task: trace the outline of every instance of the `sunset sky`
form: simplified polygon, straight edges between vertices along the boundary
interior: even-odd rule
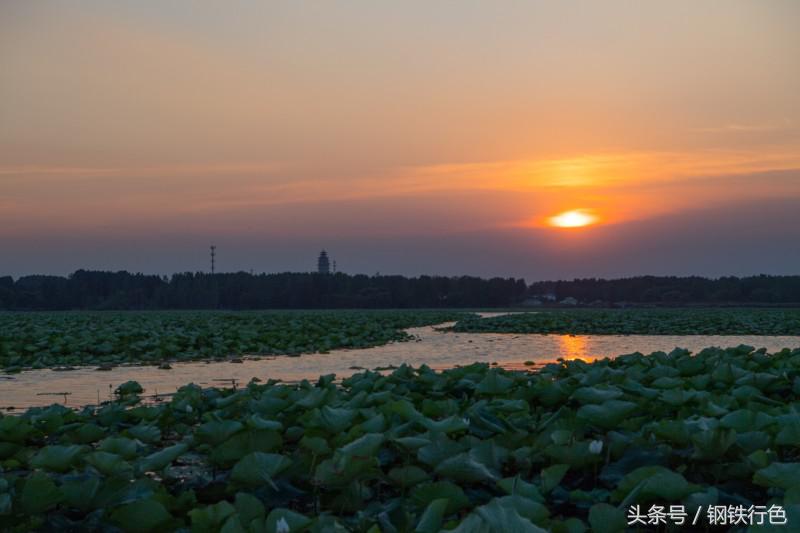
[[[800,274],[800,1],[414,2],[8,1],[0,4],[0,275],[66,274],[79,268],[125,270],[164,274],[208,269],[208,245],[217,244],[219,271],[303,271],[313,269],[319,249],[326,248],[343,272],[507,276],[541,279],[648,274]]]

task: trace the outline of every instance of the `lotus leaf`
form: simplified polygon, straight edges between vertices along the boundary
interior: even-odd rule
[[[398,486],[402,488],[407,488],[415,486],[420,483],[429,479],[429,474],[421,468],[411,465],[413,466],[406,466],[393,468],[388,474],[389,479],[393,481]]]
[[[304,531],[310,526],[312,521],[305,516],[289,509],[276,508],[270,511],[265,523],[267,533],[277,533],[300,532]]]
[[[37,468],[41,468],[56,472],[65,472],[71,469],[86,450],[86,447],[79,445],[52,445],[42,448],[31,460],[31,465]]]
[[[785,463],[775,462],[768,466],[757,471],[753,477],[753,482],[759,485],[770,487],[782,488],[787,490],[797,486],[800,479],[800,463]]]
[[[100,451],[84,455],[84,461],[95,468],[99,472],[106,476],[128,478],[132,476],[133,471],[133,467],[119,455],[112,453]]]
[[[219,445],[244,428],[243,423],[233,420],[224,420],[220,421],[213,421],[200,425],[195,434],[195,438],[200,442],[206,443],[215,446]]]
[[[339,383],[330,377],[297,383],[253,382],[236,390],[185,386],[167,400],[145,406],[117,400],[92,409],[36,408],[0,420],[0,492],[0,529],[111,530],[119,526],[118,516],[154,502],[164,508],[154,529],[247,532],[267,531],[272,510],[297,513],[309,531],[397,531],[542,529],[554,532],[619,531],[620,515],[630,503],[685,504],[688,511],[714,504],[784,504],[789,511],[799,501],[797,456],[798,398],[795,385],[800,367],[800,350],[784,350],[770,354],[741,347],[733,349],[710,348],[693,355],[684,350],[646,355],[636,353],[593,362],[563,361],[532,371],[508,371],[480,363],[443,371],[402,366],[388,375],[365,370]],[[273,334],[252,326],[226,331],[220,322],[220,345]],[[291,522],[285,513],[273,521],[276,528]],[[510,384],[502,394],[491,393],[496,384]],[[723,380],[701,380],[716,370]],[[291,346],[300,347],[304,338],[298,334]],[[180,332],[172,331],[173,342],[180,345]]]
[[[477,460],[472,453],[464,452],[448,458],[441,462],[435,469],[435,473],[440,476],[450,479],[457,482],[477,482],[491,480],[496,481],[498,477],[496,473],[491,470],[489,466]]]
[[[517,500],[511,497],[496,498],[487,504],[477,508],[452,531],[459,533],[499,533],[503,532],[526,533],[546,533],[545,529],[540,528],[528,519],[522,516],[516,506]]]
[[[589,512],[589,522],[594,533],[617,533],[624,532],[627,528],[627,521],[623,511],[606,503],[599,503],[592,506]]]
[[[248,493],[240,492],[235,495],[235,501],[234,505],[240,520],[245,525],[250,524],[253,520],[262,519],[265,517],[265,508],[262,502],[258,498]]]
[[[140,532],[161,531],[163,526],[171,520],[172,516],[161,503],[153,499],[144,499],[121,506],[112,513],[111,520],[119,525],[126,531],[135,532]]]
[[[179,443],[149,455],[138,463],[139,470],[143,472],[154,471],[159,471],[163,469],[188,450],[188,446],[183,443]]]
[[[633,412],[637,409],[636,403],[619,400],[609,400],[597,405],[585,405],[578,409],[577,414],[579,418],[597,426],[610,429],[616,427]]]
[[[621,508],[636,502],[658,501],[667,502],[679,501],[696,489],[680,474],[660,466],[647,466],[638,468],[627,475],[620,482],[611,497],[616,501],[622,501]]]
[[[541,488],[543,493],[549,493],[559,484],[570,467],[568,464],[556,464],[541,470]]]
[[[216,504],[207,506],[203,508],[196,508],[188,513],[191,519],[192,527],[192,532],[205,533],[217,533],[228,518],[236,513],[235,507],[226,501],[222,501]]]
[[[58,505],[64,498],[63,493],[47,475],[41,472],[36,472],[28,477],[23,487],[20,502],[25,513],[31,515],[44,512]]]
[[[276,488],[274,484],[273,479],[276,475],[283,471],[291,465],[291,460],[283,455],[271,453],[255,452],[247,455],[235,464],[231,472],[231,480],[249,486],[258,486],[266,483]]]

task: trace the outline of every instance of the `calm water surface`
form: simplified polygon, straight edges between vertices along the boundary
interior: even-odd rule
[[[153,366],[137,366],[117,367],[109,371],[96,371],[93,366],[69,371],[35,370],[13,375],[0,374],[0,409],[63,403],[75,407],[109,399],[111,390],[129,380],[136,380],[144,387],[146,394],[165,394],[191,382],[203,386],[229,386],[233,383],[245,384],[253,378],[292,381],[333,373],[340,377],[346,377],[364,368],[373,369],[406,363],[413,366],[425,364],[437,370],[477,362],[497,362],[500,366],[513,369],[534,368],[523,364],[532,360],[537,366],[560,358],[590,360],[635,352],[669,351],[676,347],[697,351],[708,346],[730,347],[745,344],[771,351],[800,347],[800,336],[656,336],[497,334],[441,332],[435,329],[446,325],[407,329],[417,340],[358,350],[338,350],[323,354],[310,354],[299,357],[266,357],[256,360],[245,359],[243,363],[217,362],[172,363],[172,370],[163,370]]]

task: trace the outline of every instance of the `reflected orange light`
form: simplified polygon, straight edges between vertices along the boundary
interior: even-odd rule
[[[562,228],[572,228],[588,226],[598,221],[598,217],[588,210],[584,209],[577,209],[573,210],[570,210],[551,217],[548,220],[549,225]]]
[[[587,362],[593,362],[596,358],[589,353],[589,344],[587,338],[583,336],[560,335],[558,340],[560,345],[560,357],[567,360],[571,360],[578,359]]]

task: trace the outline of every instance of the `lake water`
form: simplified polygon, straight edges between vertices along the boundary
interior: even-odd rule
[[[635,352],[670,351],[678,346],[695,352],[709,346],[730,347],[745,344],[771,351],[800,347],[800,336],[736,336],[558,335],[459,333],[438,331],[444,325],[407,329],[417,340],[357,350],[338,350],[323,354],[310,354],[297,357],[263,357],[257,360],[245,359],[242,363],[220,362],[199,362],[173,363],[170,371],[151,366],[121,366],[108,371],[96,371],[93,366],[69,371],[35,370],[12,375],[0,375],[0,410],[61,403],[75,407],[109,399],[112,389],[129,380],[136,380],[143,386],[147,395],[170,393],[191,382],[203,386],[220,386],[243,385],[255,377],[263,381],[272,378],[291,382],[333,373],[342,378],[359,371],[358,367],[372,369],[408,364],[414,366],[425,364],[438,370],[476,362],[497,363],[504,368],[529,370],[560,358],[590,360]],[[525,365],[526,360],[534,362],[535,366]]]

